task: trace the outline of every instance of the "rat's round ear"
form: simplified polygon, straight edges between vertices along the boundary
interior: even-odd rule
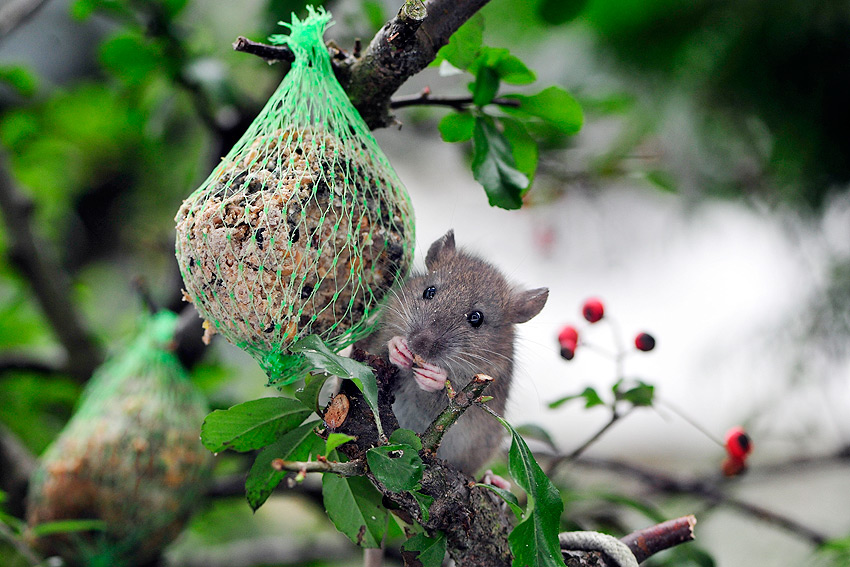
[[[537,288],[530,290],[523,291],[514,294],[511,307],[510,320],[511,323],[522,323],[528,321],[539,313],[542,309],[547,301],[549,292],[548,288]]]
[[[437,265],[444,261],[449,257],[455,255],[456,249],[453,229],[450,229],[447,233],[431,245],[426,256],[426,267],[430,270],[435,269]]]

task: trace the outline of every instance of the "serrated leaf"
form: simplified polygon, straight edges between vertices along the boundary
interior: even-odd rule
[[[334,450],[338,447],[348,442],[357,439],[354,437],[346,434],[340,433],[330,433],[327,438],[326,443],[325,454],[329,453]]]
[[[546,444],[556,452],[558,452],[558,449],[549,433],[544,429],[538,425],[534,424],[525,424],[515,428],[517,432],[521,434],[525,438],[541,441]]]
[[[282,435],[298,426],[312,412],[299,401],[291,398],[274,397],[255,400],[236,405],[226,410],[216,410],[207,416],[201,428],[201,438],[204,446],[214,453],[227,449],[243,452],[261,448],[275,441]]]
[[[440,567],[446,554],[446,539],[444,533],[438,531],[433,538],[429,537],[424,534],[417,534],[407,540],[402,546],[403,551],[410,552],[416,552],[415,559],[419,561],[423,567]]]
[[[509,536],[508,541],[514,557],[512,567],[564,567],[558,537],[560,518],[563,511],[563,503],[558,490],[545,474],[536,461],[521,436],[504,419],[496,417],[509,432],[512,440],[509,452],[509,470],[512,478],[527,493],[528,501],[526,512],[526,519],[516,526]]]
[[[498,92],[500,81],[499,76],[495,69],[487,66],[481,66],[476,73],[476,79],[472,86],[473,102],[477,107],[482,107],[490,103]]]
[[[538,13],[542,20],[547,23],[553,25],[560,25],[573,20],[579,15],[587,4],[587,0],[542,0],[538,8]]]
[[[510,145],[512,155],[516,164],[517,169],[527,176],[529,180],[529,186],[524,190],[523,194],[528,191],[535,176],[539,156],[538,145],[528,132],[524,125],[520,121],[510,118],[501,118],[499,121],[503,127],[504,134]]]
[[[363,547],[374,548],[379,547],[383,538],[387,521],[387,511],[382,505],[382,496],[364,476],[342,477],[332,474],[324,474],[322,481],[322,488],[324,505],[329,517],[339,531],[346,535],[352,542]]]
[[[430,496],[417,491],[417,489],[409,492],[416,501],[419,507],[423,523],[428,521],[430,516],[430,506],[434,503],[434,498]]]
[[[629,402],[636,406],[651,406],[654,398],[654,386],[641,382],[638,385],[618,394],[618,398]]]
[[[0,81],[7,84],[18,92],[21,96],[30,97],[35,94],[37,86],[37,81],[35,75],[25,67],[18,65],[6,65],[0,67]]]
[[[472,139],[475,122],[475,117],[469,113],[452,112],[443,117],[438,126],[439,131],[443,140],[450,143],[463,142]]]
[[[516,168],[510,145],[502,133],[498,131],[493,119],[487,116],[476,117],[473,138],[474,152],[472,164],[472,169],[475,179],[485,188],[490,205],[508,209],[519,209],[522,205],[521,196],[529,184],[528,178]]]
[[[411,446],[414,450],[418,451],[422,449],[422,443],[420,438],[414,431],[407,429],[399,428],[392,433],[389,440],[391,443],[407,445]]]
[[[424,471],[424,465],[416,450],[409,445],[397,444],[389,444],[369,449],[366,454],[367,462],[370,470],[379,481],[389,490],[393,492],[400,492],[414,489],[421,479]]]
[[[327,374],[310,374],[305,379],[305,385],[297,390],[294,395],[300,401],[307,407],[321,415],[321,408],[318,400],[322,388],[329,377]]]
[[[351,379],[357,386],[363,394],[365,400],[377,418],[378,406],[378,390],[375,376],[370,367],[366,365],[349,358],[341,356],[331,351],[317,335],[309,335],[299,340],[290,347],[291,352],[303,355],[315,368],[344,379]]]
[[[549,408],[554,409],[569,401],[583,398],[585,401],[585,407],[589,408],[600,405],[605,405],[605,403],[598,394],[595,389],[591,387],[587,387],[585,390],[578,394],[566,396],[550,403]]]
[[[475,60],[482,45],[484,22],[484,17],[477,13],[460,27],[450,38],[448,44],[442,47],[438,52],[434,64],[438,65],[441,61],[446,60],[458,69],[466,70]]]
[[[287,471],[276,471],[271,465],[272,461],[279,458],[287,460],[300,461],[308,460],[312,456],[320,454],[324,444],[314,431],[315,427],[322,422],[313,421],[304,424],[285,434],[280,439],[264,448],[257,456],[247,476],[245,486],[248,503],[254,511],[260,508],[277,486],[286,477]]]
[[[504,97],[520,101],[519,108],[507,107],[502,108],[506,113],[516,116],[535,116],[556,127],[562,134],[574,134],[581,129],[584,119],[583,113],[580,105],[572,95],[562,88],[554,86],[546,89],[534,95],[530,96],[515,94]]]
[[[517,517],[521,519],[523,515],[523,511],[519,504],[518,498],[510,491],[488,484],[480,483],[476,483],[475,486],[485,488],[499,495],[508,505]]]

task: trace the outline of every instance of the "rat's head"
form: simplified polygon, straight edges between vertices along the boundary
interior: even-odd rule
[[[542,309],[548,296],[548,289],[518,290],[511,285],[497,268],[485,261],[456,248],[453,230],[449,232],[431,245],[426,258],[427,272],[410,278],[391,304],[386,322],[394,327],[393,332],[404,336],[412,353],[443,368],[471,373],[492,371],[510,366],[513,355],[514,325],[530,320]]]

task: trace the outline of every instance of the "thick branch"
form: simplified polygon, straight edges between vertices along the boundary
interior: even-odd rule
[[[398,34],[398,28],[405,25],[401,15],[386,24],[375,36],[362,56],[353,63],[343,79],[350,98],[366,122],[372,129],[389,126],[394,122],[390,109],[390,98],[407,79],[425,68],[436,56],[437,52],[457,29],[484,6],[489,0],[429,0],[425,5],[427,16],[416,31],[405,41],[399,41],[405,37]]]
[[[99,364],[102,358],[99,348],[72,304],[70,286],[64,272],[50,254],[46,246],[38,240],[33,230],[31,220],[33,209],[33,202],[16,188],[7,170],[4,156],[0,154],[0,204],[9,242],[9,258],[30,283],[34,294],[68,356],[68,372],[81,382],[85,381]]]
[[[454,393],[447,381],[447,388],[449,388],[449,402],[447,407],[438,415],[421,436],[424,452],[435,455],[444,434],[473,403],[481,397],[483,391],[494,379],[486,374],[476,374],[470,382],[460,392]]]

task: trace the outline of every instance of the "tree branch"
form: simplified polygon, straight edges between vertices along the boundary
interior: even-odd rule
[[[473,105],[473,96],[458,97],[440,96],[432,96],[430,89],[426,88],[418,94],[402,96],[394,98],[390,101],[390,108],[395,109],[412,106],[424,106],[428,105],[437,106],[445,106],[453,108],[459,111],[463,110]],[[494,105],[516,108],[520,106],[520,101],[516,99],[504,98],[495,98],[489,103]]]
[[[362,460],[354,460],[346,462],[341,462],[329,461],[321,459],[316,461],[289,461],[281,459],[274,459],[271,464],[272,468],[280,472],[287,471],[302,473],[316,472],[336,474],[342,476],[360,476],[366,473],[366,463]]]
[[[494,379],[486,374],[476,374],[470,382],[460,392],[456,393],[452,390],[449,381],[446,385],[448,390],[449,403],[447,407],[437,416],[420,437],[423,445],[422,450],[428,454],[435,455],[444,434],[470,406],[481,397],[483,391]]]
[[[656,553],[694,539],[694,527],[696,523],[696,519],[693,515],[689,515],[661,523],[654,526],[633,532],[620,540],[627,545],[640,563]]]
[[[31,220],[34,205],[30,199],[16,188],[7,169],[4,155],[0,154],[0,206],[9,242],[9,259],[30,283],[34,294],[60,342],[64,347],[68,357],[67,372],[80,382],[86,381],[102,360],[102,355],[93,337],[77,312],[71,300],[71,291],[65,273],[50,254],[47,247],[37,239],[32,227]]]
[[[448,42],[451,35],[464,23],[484,6],[489,0],[430,0],[424,4],[428,14],[415,32],[408,37],[398,32],[399,28],[412,25],[401,14],[386,24],[374,37],[361,57],[354,60],[349,69],[340,75],[340,79],[351,100],[371,129],[390,126],[395,121],[389,107],[391,97],[407,79],[425,68],[436,56],[437,51]]]
[[[233,50],[258,56],[270,63],[281,61],[294,62],[295,56],[289,47],[284,45],[272,45],[256,42],[239,35],[233,45]]]
[[[681,480],[657,471],[652,471],[630,464],[619,461],[584,457],[572,462],[577,465],[607,470],[637,479],[647,485],[652,489],[666,494],[694,496],[713,504],[724,505],[757,519],[783,529],[809,542],[815,546],[820,546],[828,540],[827,536],[788,517],[730,496],[708,482],[696,480]]]

